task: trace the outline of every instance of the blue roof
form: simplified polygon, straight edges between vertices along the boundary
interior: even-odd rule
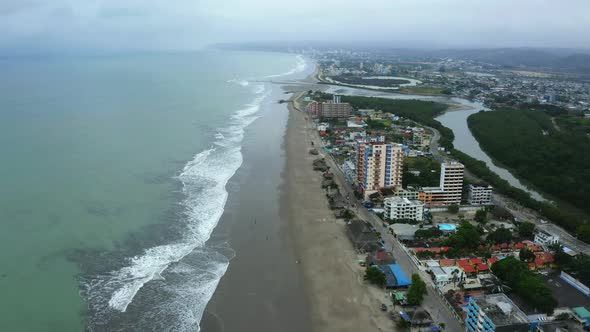
[[[411,285],[411,281],[407,278],[400,266],[397,264],[392,264],[388,265],[389,268],[393,274],[396,280],[396,286],[400,287],[404,286],[408,286]]]
[[[411,319],[407,313],[408,312],[403,311],[401,312],[400,313],[401,317],[406,321],[410,321]]]

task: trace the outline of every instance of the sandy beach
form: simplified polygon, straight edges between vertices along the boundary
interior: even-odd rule
[[[221,222],[214,232],[211,241],[227,242],[235,252],[227,270],[207,307],[201,323],[201,331],[208,332],[238,331],[266,332],[287,331],[298,332],[311,330],[303,284],[292,240],[285,221],[279,213],[285,163],[285,153],[283,141],[288,116],[286,105],[277,103],[279,99],[285,98],[284,91],[277,87],[268,101],[261,109],[259,119],[247,128],[242,148],[244,160],[242,165],[228,185],[229,198]]]
[[[303,276],[313,331],[319,332],[328,331],[390,331],[394,328],[391,321],[379,308],[380,304],[386,302],[385,292],[366,284],[363,279],[363,270],[358,264],[359,257],[345,233],[345,223],[341,220],[337,220],[330,209],[324,192],[321,188],[321,174],[313,170],[312,163],[316,156],[310,155],[311,142],[315,137],[314,129],[309,126],[307,115],[296,110],[291,105],[285,141],[285,146],[287,161],[284,176],[286,182],[281,201],[281,218],[287,220],[289,232],[293,238],[293,242]]]
[[[236,253],[209,304],[201,322],[202,332],[239,331],[393,331],[393,323],[380,309],[381,303],[388,303],[386,293],[364,282],[363,277],[364,270],[358,264],[359,257],[346,235],[344,221],[336,219],[321,188],[321,174],[313,170],[312,161],[318,157],[309,154],[311,141],[318,138],[306,115],[293,106],[304,91],[324,88],[316,83],[313,74],[302,81],[285,83],[273,96],[274,101],[284,98],[284,92],[291,92],[290,104],[273,104],[250,129],[244,144],[244,163],[230,184],[230,197],[222,221],[214,233],[214,241],[228,241]]]

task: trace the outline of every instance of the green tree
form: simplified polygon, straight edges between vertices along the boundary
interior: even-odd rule
[[[557,301],[553,294],[551,289],[547,285],[539,276],[529,270],[527,264],[513,257],[508,257],[492,265],[492,272],[503,281],[529,305],[545,313],[551,314],[557,305]]]
[[[459,206],[456,204],[453,204],[449,205],[447,209],[449,213],[453,213],[454,214],[458,213],[459,209]]]
[[[418,274],[414,273],[412,276],[412,284],[409,289],[407,294],[407,298],[408,304],[413,305],[419,305],[422,303],[424,295],[427,293],[426,285],[425,283]]]
[[[377,285],[381,287],[385,286],[386,282],[386,277],[384,273],[377,267],[375,266],[371,266],[366,269],[364,277],[364,280],[366,280],[373,284]]]
[[[535,256],[533,252],[527,248],[522,248],[519,253],[519,259],[524,262],[532,262],[535,258]]]
[[[484,209],[480,210],[477,210],[475,214],[475,221],[479,223],[484,223],[484,225],[487,221],[487,211]]]
[[[579,239],[587,243],[590,243],[590,224],[584,224],[580,226],[579,226],[577,230],[577,235]]]
[[[518,228],[518,232],[521,237],[527,238],[531,238],[533,235],[535,228],[535,224],[526,221],[522,223],[521,223]]]
[[[488,234],[486,238],[488,242],[491,242],[495,244],[507,243],[511,242],[512,238],[512,233],[510,230],[503,228],[499,228],[494,231]]]
[[[456,233],[450,237],[445,242],[445,244],[457,250],[470,249],[475,249],[480,243],[480,235],[476,227],[464,220],[459,226]]]

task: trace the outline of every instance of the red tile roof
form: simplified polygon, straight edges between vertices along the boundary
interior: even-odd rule
[[[483,263],[481,259],[479,258],[471,258],[469,261],[470,264],[474,265],[481,264]]]
[[[441,267],[442,266],[451,266],[455,265],[455,260],[451,259],[442,259],[439,262]]]
[[[463,265],[461,266],[460,266],[462,270],[466,273],[475,273],[476,271],[475,267],[474,267],[470,265]]]
[[[488,259],[488,263],[490,266],[499,261],[501,260],[497,257],[490,257],[492,258]]]
[[[471,266],[471,264],[467,261],[469,260],[457,260],[456,263],[457,265],[462,266]]]
[[[478,271],[487,271],[489,270],[489,266],[485,264],[479,264],[477,267]]]

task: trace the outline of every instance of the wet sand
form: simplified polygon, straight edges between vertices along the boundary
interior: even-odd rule
[[[301,275],[285,219],[279,213],[279,199],[281,195],[285,162],[283,142],[288,113],[285,104],[277,104],[278,99],[285,99],[282,89],[275,88],[269,103],[259,113],[260,118],[246,130],[243,146],[244,162],[228,186],[229,198],[221,222],[214,232],[212,241],[226,240],[235,251],[235,255],[230,264],[206,310],[201,323],[201,331],[208,332],[235,331],[311,331]]]
[[[386,302],[386,293],[364,283],[362,268],[357,264],[359,257],[346,235],[344,222],[336,219],[329,208],[325,194],[321,187],[321,174],[313,171],[312,162],[317,157],[309,154],[312,140],[317,138],[305,115],[291,107],[276,104],[271,112],[260,113],[261,118],[249,128],[244,143],[244,163],[230,184],[230,197],[221,223],[214,233],[216,237],[226,237],[236,254],[207,308],[201,324],[203,332],[238,331],[312,331],[316,332],[339,331],[396,331],[391,321],[379,308],[381,302]],[[290,84],[283,88],[298,97],[297,91],[307,91],[314,81],[311,76],[300,85]],[[285,99],[281,91],[274,100]]]

